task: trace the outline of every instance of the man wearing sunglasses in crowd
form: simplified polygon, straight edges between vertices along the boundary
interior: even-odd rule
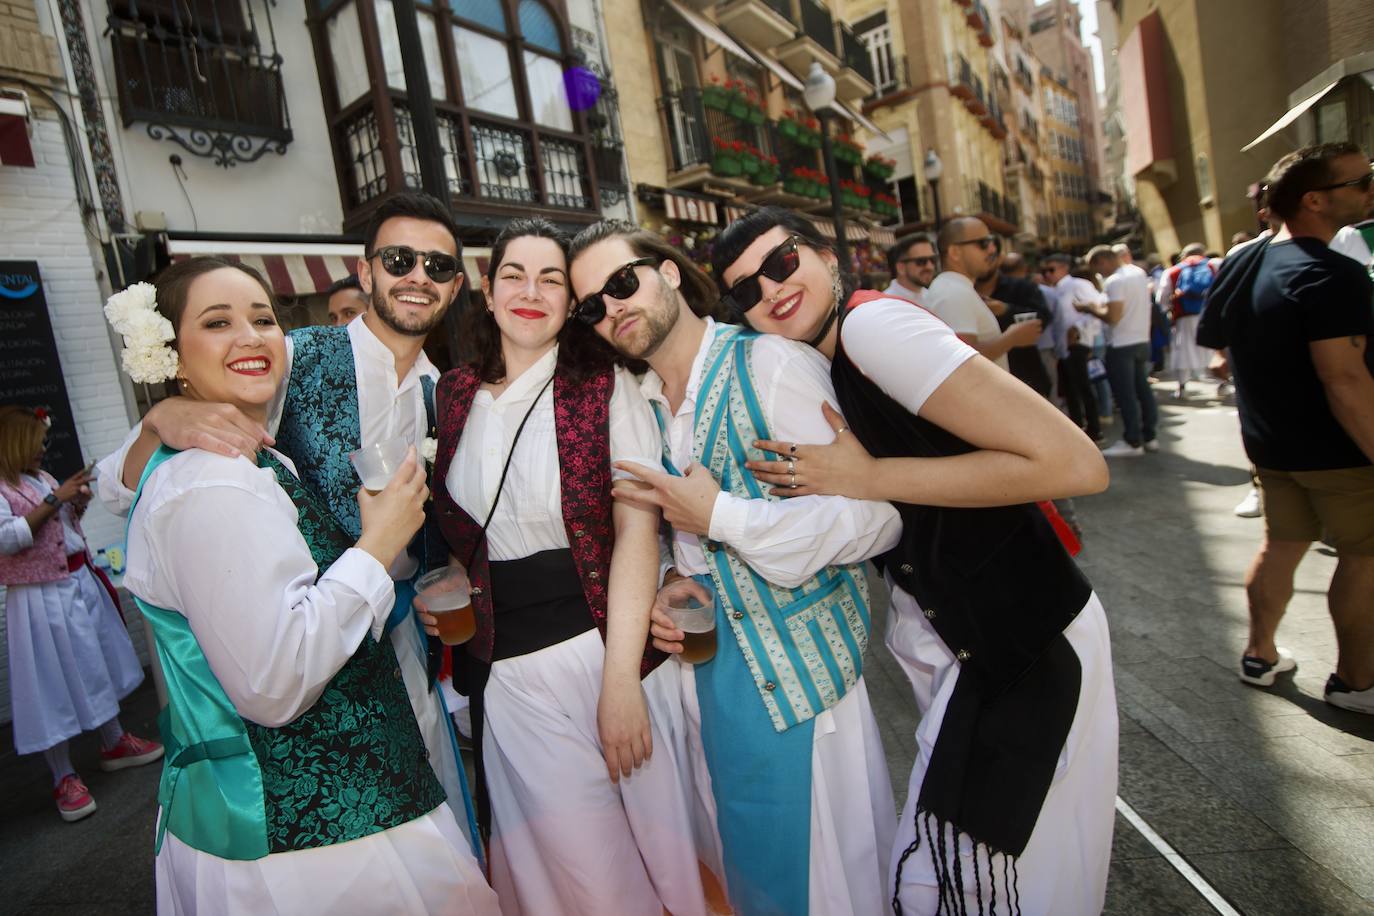
[[[823,264],[817,251],[786,238],[721,300],[711,280],[673,247],[633,225],[609,222],[585,229],[573,242],[570,271],[579,318],[624,356],[650,364],[642,386],[665,436],[663,467],[617,466],[651,484],[652,490],[616,491],[616,498],[658,507],[671,527],[673,568],[655,606],[656,646],[680,653],[682,637],[660,608],[681,593],[716,596],[717,653],[709,663],[681,666],[687,752],[698,775],[695,797],[706,800],[703,862],[723,869],[731,905],[739,915],[806,912],[845,916],[886,912],[885,863],[895,828],[895,809],[884,757],[862,674],[870,600],[861,562],[896,543],[901,530],[891,505],[827,495],[782,501],[744,468],[746,461],[765,456],[751,444],[757,437],[828,443],[836,435],[816,405],[835,402],[827,364],[814,350],[772,334],[759,334],[709,317],[719,301],[737,315],[765,313],[776,323],[795,323],[799,340],[826,338],[835,322],[834,300],[839,278],[833,253]],[[809,264],[807,286],[783,282]]]
[[[931,284],[923,304],[951,327],[959,338],[1004,369],[1010,371],[1006,353],[1014,347],[1034,345],[1042,330],[1042,322],[1037,318],[1011,324],[1005,332],[1000,329],[997,318],[974,286],[976,280],[994,271],[1000,252],[1000,243],[984,222],[974,217],[959,217],[946,223],[938,235],[939,255],[943,269]]]
[[[888,251],[888,265],[892,281],[884,291],[885,295],[904,299],[922,305],[926,294],[937,273],[938,261],[934,240],[927,234],[912,234],[899,239]]]
[[[403,436],[418,447],[434,425],[433,392],[439,373],[422,350],[427,333],[437,326],[465,283],[456,227],[444,204],[422,193],[403,193],[385,201],[377,210],[366,233],[364,257],[358,260],[357,276],[371,307],[344,327],[308,327],[287,335],[287,369],[266,429],[231,406],[172,397],[155,404],[119,450],[102,461],[98,496],[113,513],[125,514],[148,458],[162,442],[175,449],[198,448],[252,461],[261,445],[273,445],[293,460],[304,484],[322,499],[354,538],[361,530],[357,499],[359,481],[347,454],[364,446]],[[444,553],[441,537],[423,532],[390,568],[397,596],[387,627],[430,759],[456,813],[469,798],[449,715],[438,690],[430,691],[425,636],[410,611],[413,580],[426,569],[431,540],[439,562]]]

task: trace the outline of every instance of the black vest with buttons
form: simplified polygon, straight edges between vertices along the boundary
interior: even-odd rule
[[[1034,503],[988,508],[949,508],[893,503],[903,520],[903,534],[898,544],[876,561],[919,603],[940,637],[991,696],[1013,682],[1075,618],[1090,597],[1091,585],[1061,543],[1051,524]],[[874,457],[938,457],[974,452],[975,447],[907,410],[861,373],[838,345],[831,372],[840,407],[851,430]]]
[[[982,508],[949,508],[893,503],[904,523],[900,542],[875,562],[918,602],[936,633],[961,663],[957,682],[947,706],[918,798],[917,817],[933,816],[991,850],[1014,856],[1021,854],[1034,828],[1078,706],[1082,665],[1063,633],[1091,598],[1092,588],[1062,544],[1049,521],[1035,504]],[[837,399],[850,429],[874,457],[945,457],[972,452],[976,447],[910,412],[856,368],[838,344],[831,371]],[[877,296],[867,291],[856,294],[847,311]]]

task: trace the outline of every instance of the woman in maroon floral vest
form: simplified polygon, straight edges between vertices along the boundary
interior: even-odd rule
[[[681,717],[680,698],[646,649],[649,613],[657,589],[659,564],[657,515],[612,500],[611,487],[636,485],[616,478],[611,462],[630,460],[657,467],[661,450],[656,422],[634,379],[592,335],[568,325],[567,237],[544,220],[518,219],[498,236],[481,290],[463,319],[473,358],[442,377],[437,392],[439,429],[433,488],[439,519],[454,560],[469,569],[477,633],[457,655],[458,681],[469,684],[490,820],[491,879],[507,913],[702,913],[705,909],[690,824],[689,803],[674,740]]]

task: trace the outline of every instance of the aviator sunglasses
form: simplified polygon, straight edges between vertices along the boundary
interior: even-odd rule
[[[638,291],[640,283],[635,269],[640,266],[660,264],[658,257],[641,257],[625,264],[611,274],[600,291],[587,296],[580,300],[574,312],[574,317],[591,327],[597,325],[606,315],[605,295],[622,301],[632,296]]]
[[[763,295],[759,278],[762,276],[779,283],[789,278],[798,269],[800,262],[798,245],[799,237],[793,234],[769,253],[764,259],[756,272],[735,282],[722,298],[724,303],[732,307],[741,315],[753,308],[759,303]]]
[[[405,277],[412,271],[418,258],[423,257],[423,266],[425,274],[435,283],[447,283],[461,271],[459,259],[454,255],[439,251],[419,251],[403,245],[394,245],[380,248],[371,257],[378,257],[384,270],[390,275],[397,278]]]

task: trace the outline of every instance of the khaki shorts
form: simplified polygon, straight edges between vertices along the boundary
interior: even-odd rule
[[[1259,482],[1263,495],[1263,508],[1267,535],[1270,540],[1305,542],[1323,540],[1339,553],[1362,556],[1374,555],[1374,465],[1357,468],[1292,472],[1257,469]]]

